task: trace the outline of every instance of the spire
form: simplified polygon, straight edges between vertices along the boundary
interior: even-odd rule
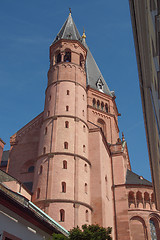
[[[78,31],[71,15],[71,8],[69,8],[70,13],[69,14],[68,18],[67,19],[63,25],[61,29],[57,35],[53,43],[54,43],[61,39],[64,39],[77,40],[81,42],[82,40],[82,39]]]
[[[52,44],[56,43],[58,40],[63,39],[77,40],[77,41],[81,42],[87,50],[86,66],[87,84],[88,85],[92,88],[102,92],[113,97],[113,95],[111,91],[109,90],[108,86],[103,77],[102,74],[99,69],[86,43],[85,39],[86,37],[84,29],[82,37],[80,35],[75,24],[71,15],[71,8],[69,8],[70,13],[67,19],[63,25],[61,29],[57,35],[53,43]]]

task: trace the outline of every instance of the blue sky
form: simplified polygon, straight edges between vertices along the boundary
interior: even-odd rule
[[[45,90],[47,83],[47,73],[49,65],[49,47],[68,16],[70,6],[72,10],[72,16],[79,31],[82,34],[84,26],[87,37],[86,41],[110,89],[115,91],[118,109],[121,114],[119,121],[120,133],[124,132],[128,147],[132,170],[150,180],[150,172],[148,155],[141,103],[137,69],[130,15],[128,0],[115,0],[111,1],[107,0],[92,1],[60,0],[30,0],[26,1],[18,0],[0,0],[0,100],[1,104],[0,123],[0,136],[6,143],[5,150],[9,149],[9,138],[13,134],[41,112],[43,111],[45,94]]]

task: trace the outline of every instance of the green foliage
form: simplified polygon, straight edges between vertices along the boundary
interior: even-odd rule
[[[81,230],[78,226],[75,228],[74,228],[68,232],[70,233],[69,238],[67,238],[61,234],[53,234],[53,236],[52,240],[67,240],[65,239],[72,240],[112,240],[112,237],[110,236],[111,232],[112,229],[109,226],[107,229],[99,226],[100,225],[95,225],[91,224],[93,225],[83,225]]]

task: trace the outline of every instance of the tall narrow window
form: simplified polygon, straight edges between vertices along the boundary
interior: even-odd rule
[[[57,52],[56,57],[55,59],[56,63],[60,63],[61,61],[61,53],[59,52]]]
[[[65,159],[63,162],[63,169],[67,169],[67,161]]]
[[[80,66],[83,67],[84,63],[84,59],[82,54],[80,54]]]
[[[87,164],[85,164],[84,167],[85,172],[87,172]]]
[[[65,128],[69,128],[69,122],[67,121],[65,121]]]
[[[40,197],[40,188],[38,188],[37,191],[37,199],[41,198]]]
[[[39,174],[42,174],[43,168],[43,166],[41,165],[39,170]]]
[[[85,184],[85,191],[86,195],[88,191],[88,187],[86,182]]]
[[[104,108],[104,104],[105,103],[101,102],[101,109],[103,112]]]
[[[100,101],[98,99],[97,103],[97,107],[99,110],[100,106]]]
[[[70,93],[68,89],[67,91],[67,95],[71,94]]]
[[[85,100],[84,94],[83,96],[83,100]]]
[[[68,142],[64,142],[64,149],[68,149]]]
[[[108,114],[108,106],[109,105],[105,104],[105,110]]]
[[[86,151],[86,147],[87,146],[83,145],[83,150],[84,154]]]
[[[45,131],[45,135],[47,135],[47,130],[48,130],[46,126]]]
[[[49,102],[51,99],[51,94],[48,99]]]
[[[65,193],[66,193],[66,183],[64,182],[62,182],[62,192]]]
[[[65,52],[64,61],[65,62],[71,62],[71,52],[72,51],[68,50]]]
[[[89,213],[87,209],[85,213],[86,217],[86,222],[90,221],[89,220]]]
[[[96,102],[95,97],[92,101],[93,105],[93,107],[96,107]]]
[[[44,147],[43,150],[43,154],[47,153],[46,152],[46,147]]]
[[[50,115],[50,111],[48,111],[47,114],[48,118]]]
[[[60,211],[60,221],[63,222],[65,221],[65,212],[62,208]]]
[[[82,114],[84,117],[84,110],[82,110]]]
[[[66,106],[66,111],[69,111],[69,106]]]
[[[86,128],[84,124],[83,126],[83,132],[87,131],[86,130]]]

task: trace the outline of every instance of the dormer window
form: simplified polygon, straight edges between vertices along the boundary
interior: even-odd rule
[[[104,85],[101,78],[99,78],[96,84],[97,87],[99,91],[103,92],[103,85]]]

